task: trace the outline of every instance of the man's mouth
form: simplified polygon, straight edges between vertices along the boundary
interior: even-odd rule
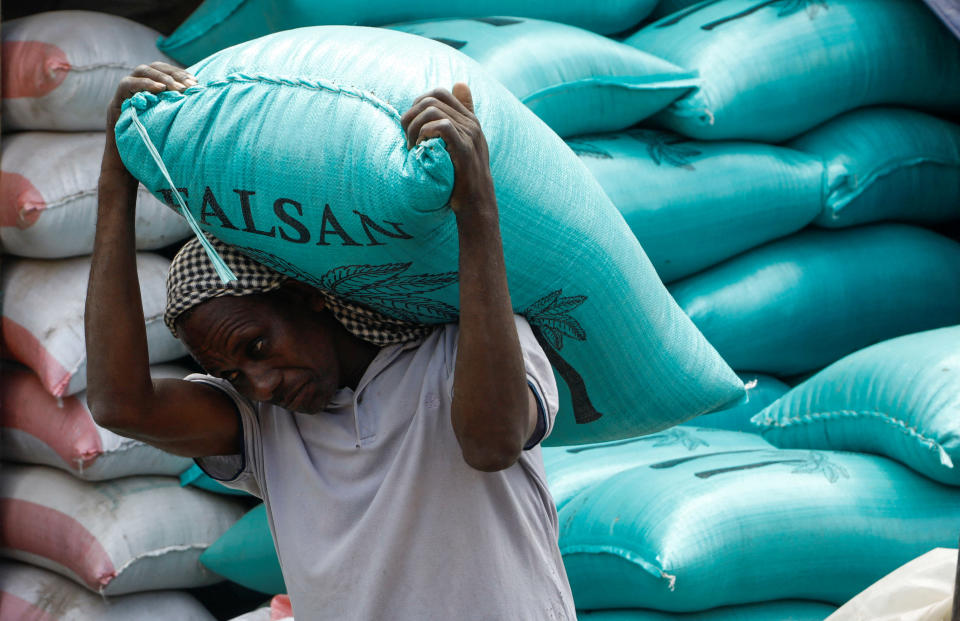
[[[280,405],[285,409],[292,411],[297,412],[302,405],[304,395],[308,382],[303,382],[291,390],[286,392],[285,397]]]

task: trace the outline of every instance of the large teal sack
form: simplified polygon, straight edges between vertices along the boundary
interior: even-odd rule
[[[537,0],[450,0],[440,3],[429,0],[414,0],[407,2],[387,2],[383,0],[368,0],[364,2],[318,2],[314,0],[206,0],[169,36],[158,39],[158,49],[183,63],[191,64],[224,48],[275,32],[306,26],[345,24],[373,26],[403,21],[444,17],[483,17],[491,15],[514,15],[566,23],[604,34],[621,32],[640,22],[657,5],[657,0],[595,0],[591,2],[544,2]]]
[[[431,38],[451,46],[476,60],[494,77],[562,137],[593,132],[608,132],[626,128],[662,109],[696,85],[695,75],[666,61],[609,38],[572,26],[546,21],[505,17],[473,19],[445,19],[393,25],[393,29]]]
[[[795,601],[783,601],[731,607],[725,607],[698,613],[678,614],[661,612],[650,610],[616,610],[589,612],[578,612],[578,621],[823,621],[836,610],[836,606],[813,602]]]
[[[824,210],[815,223],[825,227],[842,227],[882,220],[936,222],[960,217],[960,126],[916,111],[899,108],[869,108],[851,112],[836,118],[792,141],[788,146],[823,157],[827,173]]]
[[[705,0],[648,25],[625,42],[700,73],[700,89],[676,102],[654,118],[663,125],[689,136],[704,139],[744,138],[775,142],[790,138],[850,109],[884,103],[951,111],[960,107],[960,44],[921,2],[908,0]]]
[[[269,526],[265,506],[261,503],[247,513],[200,555],[200,563],[218,575],[251,589],[273,595],[287,592]]]
[[[685,425],[716,429],[754,433],[759,433],[761,429],[751,422],[752,417],[772,404],[785,394],[790,391],[790,386],[773,377],[761,374],[742,372],[738,374],[745,385],[746,395],[739,403],[719,411],[702,415],[688,421]]]
[[[759,436],[712,429],[677,426],[660,433],[618,441],[567,447],[543,447],[543,456],[548,485],[558,511],[579,493],[625,470],[675,457],[678,453],[688,457],[747,447],[754,449],[773,449],[772,445]]]
[[[882,224],[837,231],[809,230],[759,248],[671,286],[671,291],[680,305],[733,368],[788,376],[818,369],[868,345],[904,334],[956,324],[960,319],[960,244],[926,230],[904,225]]]
[[[436,41],[390,30],[333,26],[300,29],[269,36],[225,51],[192,68],[201,84],[182,93],[138,94],[127,101],[117,126],[118,145],[126,166],[155,194],[171,193],[137,130],[141,123],[204,230],[289,275],[398,318],[433,323],[455,321],[459,299],[457,283],[458,245],[455,220],[447,205],[453,182],[453,166],[440,138],[429,140],[408,151],[398,117],[416,97],[436,87],[467,81],[490,148],[512,303],[527,317],[568,389],[561,386],[561,409],[551,441],[566,444],[623,437],[655,431],[740,398],[743,385],[672,300],[626,224],[591,175],[559,137],[470,58]]]
[[[624,471],[580,493],[559,512],[560,546],[576,605],[584,609],[643,607],[668,611],[699,611],[721,606],[785,599],[802,599],[841,604],[897,567],[937,546],[955,546],[960,515],[960,491],[928,480],[901,465],[881,457],[843,452],[743,448],[693,457],[678,449],[674,458]]]
[[[876,453],[895,459],[931,478],[946,484],[960,485],[960,325],[891,339],[847,356],[796,387],[780,400],[756,416],[754,420],[766,439],[779,446],[794,448],[825,448]]]
[[[741,142],[693,142],[675,134],[646,129],[635,129],[620,133],[571,139],[568,143],[596,178],[635,234],[662,279],[669,282],[682,278],[763,243],[802,229],[820,213],[823,166],[819,158],[781,147]]]

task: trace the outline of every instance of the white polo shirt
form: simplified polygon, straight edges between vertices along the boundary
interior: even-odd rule
[[[248,490],[263,499],[288,590],[297,620],[491,620],[576,620],[574,606],[558,546],[557,514],[547,487],[539,445],[524,451],[516,464],[500,472],[486,473],[470,468],[463,459],[450,419],[458,327],[446,324],[420,342],[385,347],[376,355],[355,390],[341,388],[323,414],[301,414],[242,398],[227,381],[200,374],[187,378],[220,387],[235,400],[243,425],[244,455],[197,459],[202,468],[231,487]],[[552,427],[558,404],[556,383],[548,360],[523,317],[515,317],[528,379],[545,414],[546,434]]]

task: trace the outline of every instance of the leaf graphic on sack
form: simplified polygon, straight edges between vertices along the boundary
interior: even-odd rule
[[[387,315],[412,322],[422,323],[425,318],[447,322],[456,321],[458,314],[457,308],[443,302],[423,297],[400,295],[402,296],[388,297],[380,295],[368,295],[363,294],[354,296],[353,300],[364,304]]]
[[[611,154],[581,139],[573,138],[566,141],[569,147],[573,150],[575,154],[581,157],[591,157],[599,159],[613,159]]]
[[[843,466],[831,462],[826,454],[819,452],[811,451],[808,456],[808,459],[796,467],[792,472],[795,473],[822,473],[830,483],[836,483],[841,477],[845,478],[849,478],[849,474]]]
[[[685,429],[677,427],[674,427],[663,432],[638,438],[638,441],[653,441],[653,447],[659,447],[681,445],[691,451],[702,446],[709,446],[709,443]]]
[[[348,297],[378,284],[388,278],[406,270],[410,267],[411,262],[376,265],[355,265],[341,266],[333,269],[324,274],[320,281],[321,287],[341,297]]]
[[[671,166],[693,171],[695,167],[689,162],[691,158],[701,155],[701,151],[690,146],[684,146],[691,141],[684,137],[676,134],[645,129],[633,129],[626,132],[628,136],[637,141],[647,145],[647,151],[652,160],[659,166],[665,163]]]
[[[235,247],[246,255],[258,262],[280,273],[297,279],[318,288],[323,288],[319,280],[286,261],[271,254],[252,248],[240,246]]]

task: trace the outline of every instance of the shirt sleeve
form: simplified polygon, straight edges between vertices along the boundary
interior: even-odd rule
[[[229,488],[245,491],[259,498],[263,498],[258,480],[259,462],[258,457],[261,453],[259,421],[256,408],[252,402],[245,398],[226,380],[203,374],[190,374],[185,380],[209,385],[220,390],[233,400],[241,421],[242,443],[243,448],[241,454],[198,457],[193,460],[207,475]]]
[[[528,384],[533,391],[538,403],[538,422],[534,433],[524,448],[529,449],[537,445],[551,433],[559,405],[558,389],[552,367],[545,353],[533,333],[526,319],[518,314],[514,318],[525,366]]]

